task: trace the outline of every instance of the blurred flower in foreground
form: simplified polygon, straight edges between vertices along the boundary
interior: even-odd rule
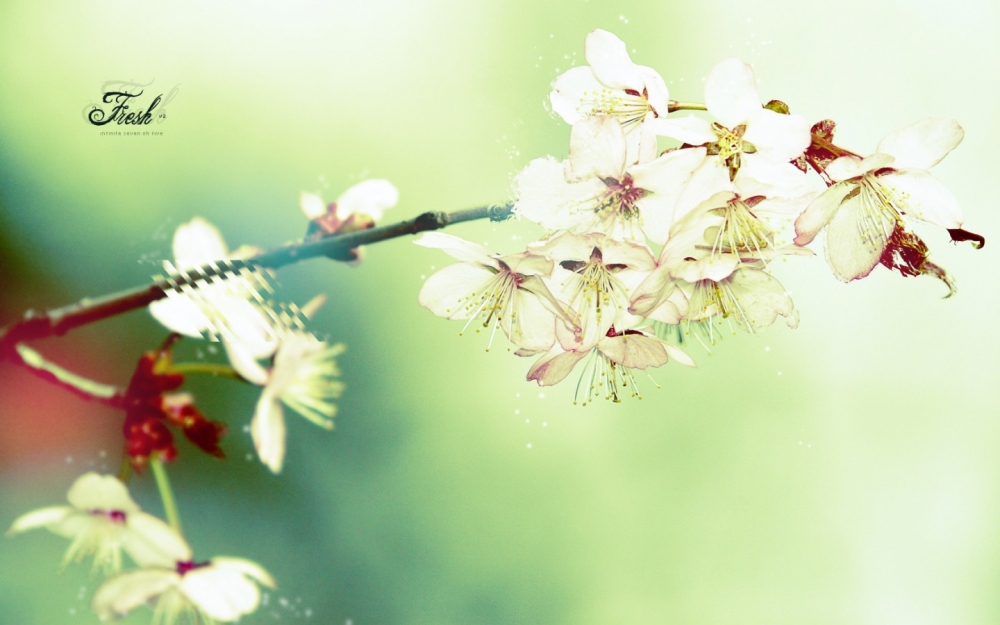
[[[141,563],[143,567],[108,579],[95,592],[91,606],[101,620],[107,620],[122,617],[135,608],[155,600],[153,625],[174,625],[182,616],[192,623],[232,622],[256,610],[260,603],[261,594],[257,584],[273,588],[276,584],[267,571],[252,561],[237,558],[217,557],[205,562],[194,562],[190,547],[175,533],[171,553],[157,558],[152,558]]]
[[[334,359],[346,350],[342,343],[330,345],[305,332],[287,332],[282,338],[272,366],[269,370],[252,361],[233,362],[235,368],[247,380],[264,387],[251,424],[251,432],[255,447],[262,462],[277,474],[281,470],[285,453],[286,429],[282,405],[286,405],[320,427],[332,430],[336,406],[332,401],[340,396],[344,389],[343,383],[336,379],[341,374]]]
[[[142,511],[130,496],[124,484],[115,477],[89,472],[77,478],[66,495],[71,506],[53,506],[32,511],[16,519],[7,533],[11,535],[43,526],[54,533],[73,540],[64,558],[62,567],[73,561],[81,561],[92,553],[95,557],[94,570],[101,569],[105,574],[116,573],[121,569],[121,549],[125,550],[137,563],[165,557],[176,546],[178,539],[168,525],[159,519]]]
[[[194,286],[187,286],[168,292],[168,297],[150,304],[149,309],[154,318],[170,330],[190,337],[239,342],[257,358],[266,357],[273,353],[277,343],[275,326],[280,317],[264,303],[259,291],[271,289],[261,271],[243,270],[235,275],[228,275],[207,279]],[[201,267],[223,261],[249,258],[259,253],[260,249],[244,246],[230,253],[217,228],[203,218],[195,218],[177,228],[173,240],[174,263],[164,262],[164,269],[171,275],[182,274]]]
[[[371,179],[359,183],[349,188],[334,201],[328,205],[316,194],[302,192],[300,196],[300,207],[310,222],[305,239],[319,239],[333,235],[341,235],[373,228],[385,210],[393,207],[398,203],[399,194],[394,185],[386,179]],[[363,256],[363,248],[355,248],[329,254],[332,259],[343,261],[360,261]]]

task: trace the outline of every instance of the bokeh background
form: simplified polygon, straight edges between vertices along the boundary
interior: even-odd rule
[[[695,347],[696,370],[670,366],[655,372],[642,401],[573,407],[571,384],[544,390],[523,381],[528,364],[425,312],[415,301],[423,279],[449,259],[403,239],[372,246],[359,268],[317,261],[281,270],[282,297],[302,302],[321,291],[330,297],[313,328],[349,347],[341,362],[347,388],[333,434],[292,416],[286,471],[275,477],[255,460],[246,430],[258,393],[230,381],[198,380],[191,384],[204,411],[231,424],[225,463],[203,457],[185,444],[171,472],[187,534],[199,557],[234,554],[263,563],[281,584],[247,623],[824,623],[995,623],[1000,621],[1000,445],[996,148],[1000,134],[1000,17],[993,1],[695,2],[501,1],[144,3],[98,0],[45,3],[5,0],[0,10],[0,323],[31,307],[46,308],[144,283],[168,255],[175,226],[199,214],[217,224],[231,244],[274,245],[300,237],[306,224],[297,206],[300,190],[321,192],[329,201],[359,179],[384,176],[399,186],[401,201],[385,220],[505,201],[516,170],[538,155],[566,155],[569,129],[544,106],[552,79],[583,60],[584,35],[599,26],[623,37],[637,62],[658,68],[677,100],[700,100],[703,80],[716,62],[734,54],[755,65],[763,98],[781,98],[810,120],[836,119],[842,144],[865,154],[889,131],[925,116],[954,116],[967,130],[966,142],[935,170],[966,209],[968,229],[986,234],[986,249],[950,244],[942,231],[918,229],[959,283],[954,299],[932,278],[904,279],[881,268],[861,283],[839,284],[817,256],[777,268],[802,314],[801,327],[727,338],[709,355]],[[0,362],[0,526],[33,508],[60,503],[73,479],[85,470],[117,470],[121,414],[82,401]],[[0,624],[95,623],[87,604],[97,582],[82,565],[56,573],[66,542],[45,531],[0,540]],[[141,311],[35,344],[50,359],[100,380],[124,385],[139,353],[160,341],[165,332]],[[106,80],[155,81],[151,90],[179,90],[156,137],[103,136],[81,116]],[[456,226],[451,232],[511,252],[538,233],[527,224]],[[131,482],[137,498],[150,511],[162,510],[149,476]],[[218,359],[206,343],[187,343],[182,355]],[[128,623],[148,622],[151,612],[141,609]]]

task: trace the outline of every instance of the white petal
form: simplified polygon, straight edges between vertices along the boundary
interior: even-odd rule
[[[534,293],[519,289],[513,296],[512,306],[513,320],[512,324],[501,321],[500,325],[512,343],[520,348],[533,351],[541,351],[548,350],[555,343],[555,316]],[[533,284],[534,288],[545,288],[540,278],[534,277]],[[510,325],[514,327],[509,330]]]
[[[859,189],[855,183],[841,182],[836,184],[821,194],[809,204],[803,212],[796,220],[794,225],[796,233],[795,244],[801,246],[808,245],[816,236],[822,228],[826,226],[840,207],[846,195],[853,190]]]
[[[712,129],[711,123],[704,119],[692,116],[685,117],[660,117],[646,122],[647,126],[657,135],[669,137],[690,145],[696,146],[717,141],[718,138]]]
[[[214,559],[209,566],[195,569],[182,576],[179,585],[184,594],[207,615],[211,618],[226,622],[235,620],[257,609],[260,601],[260,591],[256,584],[245,577],[241,571],[224,567],[216,566]]]
[[[803,116],[782,114],[759,107],[750,118],[743,139],[753,144],[760,155],[776,161],[790,161],[800,156],[811,143],[810,128],[809,122]]]
[[[281,405],[277,398],[265,391],[261,396],[257,405],[251,424],[251,435],[258,455],[261,460],[274,474],[281,471],[285,454],[286,427]]]
[[[894,191],[897,196],[902,195],[901,209],[908,215],[939,226],[946,229],[954,229],[961,228],[963,221],[962,211],[955,196],[927,170],[915,169],[901,171],[880,176],[878,180]]]
[[[527,375],[527,381],[535,380],[539,386],[551,386],[563,380],[569,374],[579,361],[585,357],[588,352],[565,352],[557,345],[533,364]]]
[[[585,53],[587,61],[598,80],[605,85],[612,88],[642,90],[643,82],[641,73],[636,65],[632,62],[623,41],[613,34],[607,31],[597,29],[587,35],[585,43]]]
[[[550,158],[532,160],[515,178],[515,209],[518,214],[551,230],[561,230],[570,228],[591,217],[594,209],[594,199],[604,192],[607,187],[602,181],[596,178],[577,183],[566,182],[564,165],[560,162]]]
[[[757,332],[771,325],[779,315],[785,317],[791,327],[797,326],[798,316],[790,297],[779,281],[765,271],[744,266],[733,274],[729,287],[737,300],[740,308],[739,321],[747,324],[752,332]]]
[[[837,278],[846,282],[862,278],[868,275],[877,264],[886,246],[887,239],[896,224],[883,216],[881,226],[887,238],[875,237],[863,238],[861,234],[862,227],[858,223],[864,223],[862,193],[844,201],[826,226],[826,258]],[[871,228],[866,226],[865,231],[871,232]]]
[[[180,225],[175,232],[173,239],[173,253],[176,264],[180,270],[186,270],[198,267],[209,262],[226,259],[228,249],[218,229],[206,220],[197,216],[189,222]]]
[[[244,348],[241,343],[227,340],[222,340],[223,344],[227,354],[229,362],[235,371],[246,380],[254,384],[261,386],[267,383],[268,377],[267,370],[261,366],[250,350]]]
[[[853,156],[843,156],[836,159],[828,165],[825,171],[834,181],[839,182],[858,177],[866,173],[892,164],[894,160],[890,155],[877,153],[863,159]]]
[[[658,115],[665,118],[668,113],[669,101],[669,92],[665,83],[659,73],[649,67],[643,66],[636,66],[642,77],[646,94],[646,98],[649,104]]]
[[[177,561],[186,561],[192,558],[191,549],[181,536],[162,520],[146,513],[139,512],[126,516],[127,531],[121,534],[121,544],[135,563],[142,567],[155,567],[172,568]]]
[[[647,191],[647,195],[639,199],[636,204],[640,208],[643,221],[643,229],[647,236],[655,242],[662,243],[667,239],[671,225],[674,223],[674,209],[685,184],[695,169],[701,164],[705,157],[705,148],[696,148],[675,151],[665,154],[648,163],[634,166],[628,170],[636,186]]]
[[[322,216],[327,213],[327,207],[320,196],[310,193],[300,192],[300,205],[301,209],[307,218],[311,220]]]
[[[690,212],[698,206],[720,192],[731,192],[733,188],[727,168],[717,157],[712,156],[704,159],[701,165],[697,167],[684,187],[676,203],[673,218],[675,222],[679,222]]]
[[[192,298],[182,293],[170,291],[167,298],[149,303],[149,311],[154,318],[169,330],[194,338],[204,338],[202,333],[209,328],[210,323],[199,304]]]
[[[220,556],[211,559],[211,564],[217,568],[240,573],[270,588],[274,588],[276,583],[272,576],[262,567],[258,564],[249,560],[238,558]]]
[[[761,109],[761,104],[755,84],[753,72],[749,65],[736,58],[721,61],[712,71],[706,80],[705,91],[705,99],[708,110],[722,125],[730,129],[749,120],[752,114]]]
[[[570,138],[570,154],[565,173],[567,182],[576,182],[595,177],[602,179],[609,178],[620,180],[625,170],[627,149],[625,134],[618,119],[607,115],[597,115],[585,119],[573,125]]]
[[[424,247],[439,249],[457,260],[473,262],[496,266],[496,262],[486,249],[480,245],[447,233],[435,232],[424,232],[412,242]]]
[[[616,363],[631,369],[642,369],[661,366],[668,361],[668,355],[663,346],[664,342],[657,338],[641,334],[624,334],[614,337],[606,337],[601,339],[598,344],[599,350]]]
[[[606,88],[598,81],[588,65],[572,68],[558,77],[553,84],[553,90],[550,94],[550,100],[553,110],[571,125],[575,124],[593,113],[592,94]]]
[[[125,485],[114,476],[88,472],[78,478],[71,487],[67,495],[68,502],[79,510],[88,510],[120,511],[127,514],[140,511],[139,507],[131,497]]]
[[[683,262],[670,273],[673,277],[689,282],[695,282],[706,279],[716,282],[723,280],[732,274],[740,264],[740,258],[734,254],[724,254],[707,256],[698,260]]]
[[[29,512],[15,519],[11,526],[7,531],[7,535],[11,536],[21,532],[42,527],[49,527],[62,521],[69,515],[78,513],[73,507],[67,506],[54,506],[39,509]]]
[[[164,593],[179,581],[179,575],[171,569],[141,569],[122,574],[107,580],[95,591],[92,602],[92,608],[101,620],[109,620],[121,617],[137,607]]]
[[[876,152],[892,155],[895,159],[894,167],[902,168],[929,169],[938,163],[951,151],[960,144],[964,137],[964,131],[956,120],[945,118],[926,118],[888,134],[878,145]]]
[[[344,220],[352,214],[366,214],[376,221],[380,219],[384,210],[394,207],[398,203],[399,193],[395,186],[387,180],[381,179],[371,179],[359,183],[346,190],[336,201],[336,214],[339,219]]]
[[[472,304],[481,295],[488,284],[496,275],[481,265],[470,263],[455,263],[444,268],[429,277],[424,284],[418,297],[419,303],[436,315],[448,319],[469,319],[478,311]]]

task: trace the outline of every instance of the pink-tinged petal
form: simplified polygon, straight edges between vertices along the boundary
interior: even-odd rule
[[[716,142],[718,138],[712,129],[711,123],[704,119],[692,116],[685,117],[662,117],[650,120],[646,124],[655,134],[672,138],[687,144],[695,146]]]
[[[281,471],[285,454],[286,426],[280,401],[275,397],[266,392],[260,396],[251,424],[251,433],[255,448],[262,463],[274,473]]]
[[[436,315],[448,319],[470,319],[478,312],[474,305],[495,274],[479,264],[465,263],[455,263],[444,268],[429,277],[424,284],[418,297],[419,303]]]
[[[68,491],[67,498],[70,504],[81,510],[116,510],[128,513],[137,512],[141,509],[130,496],[126,487],[119,479],[110,475],[101,475],[95,472],[88,472],[77,479]]]
[[[669,102],[669,91],[663,79],[658,72],[651,68],[646,66],[637,66],[639,73],[641,74],[648,103],[659,116],[664,117],[668,114]]]
[[[526,276],[519,286],[519,290],[538,298],[541,305],[559,320],[560,324],[571,330],[575,330],[576,322],[574,313],[565,303],[557,299],[542,278],[537,276]]]
[[[608,265],[625,265],[627,269],[640,272],[649,271],[655,268],[656,262],[649,248],[644,244],[628,241],[619,241],[609,238],[597,238],[603,257],[603,264]]]
[[[867,173],[889,165],[894,162],[894,158],[887,154],[877,153],[863,159],[852,156],[844,156],[836,159],[827,166],[826,171],[827,175],[837,183],[859,177]]]
[[[807,207],[795,221],[794,225],[796,233],[794,243],[799,246],[804,246],[812,242],[821,229],[827,225],[841,206],[848,193],[858,190],[858,185],[847,182],[840,182],[831,187],[809,203]]]
[[[749,326],[748,331],[757,332],[773,324],[778,316],[785,317],[789,327],[797,327],[799,317],[790,297],[781,283],[765,271],[744,266],[733,274],[729,287],[738,302],[740,310],[739,321]]]
[[[512,308],[513,319],[511,323],[500,322],[501,327],[511,342],[519,348],[539,352],[547,350],[555,343],[555,316],[543,303],[538,296],[531,292],[519,289],[513,297]],[[541,279],[536,277],[535,280],[540,283]]]
[[[820,194],[816,192],[811,192],[798,197],[775,197],[767,198],[755,204],[752,209],[753,214],[760,218],[782,220],[792,220],[798,217],[813,200],[817,198]]]
[[[186,223],[181,224],[175,232],[173,239],[173,253],[177,267],[181,270],[187,270],[198,267],[209,262],[226,259],[228,249],[218,229],[206,220],[199,216]]]
[[[629,310],[633,315],[648,316],[650,312],[663,304],[670,296],[676,287],[674,281],[669,273],[669,267],[661,265],[647,275],[631,295],[631,303]]]
[[[11,536],[25,531],[42,527],[49,527],[61,522],[69,515],[77,513],[77,510],[69,506],[55,506],[38,509],[27,513],[17,518],[6,532],[7,536]]]
[[[638,66],[632,62],[623,41],[613,34],[607,31],[597,29],[588,34],[585,41],[585,55],[588,63],[597,79],[607,87],[621,89],[629,89],[641,91],[643,86],[643,78]]]
[[[305,192],[301,192],[300,197],[300,207],[307,219],[312,220],[327,214],[327,207],[321,197],[315,194]]]
[[[381,179],[371,179],[359,183],[346,190],[336,201],[336,214],[339,219],[344,220],[352,214],[368,214],[374,221],[380,219],[384,210],[394,207],[398,203],[399,193],[395,186],[387,180]]]
[[[553,261],[549,258],[539,255],[527,252],[513,254],[500,257],[499,260],[508,266],[512,272],[528,276],[540,275],[547,276],[551,274],[553,267]]]
[[[899,207],[908,215],[939,226],[946,229],[957,229],[962,227],[963,215],[957,199],[944,185],[923,168],[896,172],[877,177],[879,181],[891,189],[900,200]]]
[[[180,581],[180,577],[173,569],[140,569],[116,576],[107,580],[96,590],[92,600],[92,609],[102,621],[110,620],[122,617],[135,608],[148,602],[164,593]]]
[[[552,86],[553,90],[550,94],[550,102],[554,111],[568,123],[574,125],[594,113],[593,93],[605,90],[604,86],[597,80],[589,66],[581,66],[572,68],[561,75],[555,80]]]
[[[594,247],[601,247],[609,238],[604,235],[597,234],[589,235],[582,235],[566,232],[549,239],[536,242],[529,245],[533,253],[545,255],[557,261],[572,260],[585,261],[590,258]]]
[[[414,244],[434,249],[440,249],[453,258],[460,261],[480,263],[486,265],[497,266],[496,261],[483,246],[460,238],[450,234],[438,232],[425,232],[414,240]]]
[[[610,178],[616,180],[620,180],[625,170],[627,152],[628,148],[624,132],[618,119],[607,115],[597,115],[585,119],[573,125],[570,138],[570,155],[565,174],[567,181],[576,182],[595,177],[602,179]]]
[[[260,591],[256,584],[245,577],[241,572],[224,567],[217,566],[214,559],[209,566],[192,570],[181,578],[180,587],[184,594],[208,616],[218,621],[226,622],[235,621],[241,616],[256,610],[260,602]]]
[[[611,360],[620,365],[630,369],[645,369],[649,367],[657,367],[666,363],[669,357],[664,347],[664,342],[660,339],[642,334],[624,334],[613,337],[602,338],[598,345],[599,350]]]
[[[895,159],[894,167],[902,169],[929,169],[938,163],[962,142],[965,132],[956,120],[945,118],[926,118],[888,134],[878,145],[876,152],[892,155]]]
[[[550,158],[532,160],[515,178],[515,209],[518,214],[551,230],[563,230],[573,227],[591,215],[595,207],[595,199],[608,188],[601,180],[594,178],[578,183],[568,183],[565,178],[565,169],[563,163]]]
[[[836,277],[845,282],[866,277],[877,265],[895,225],[893,221],[880,212],[878,216],[882,223],[875,226],[880,228],[885,237],[879,235],[863,237],[862,231],[869,233],[878,232],[868,223],[869,219],[860,194],[844,200],[825,228],[826,236],[826,258]]]
[[[669,269],[676,267],[686,258],[704,255],[704,249],[707,243],[705,233],[708,229],[719,227],[726,221],[723,216],[712,212],[713,209],[723,207],[735,196],[730,192],[721,192],[711,197],[672,226],[670,237],[659,255],[658,266],[665,266]]]
[[[803,116],[782,114],[766,109],[758,108],[748,121],[747,128],[743,138],[754,145],[759,155],[775,161],[790,161],[800,156],[811,143],[810,123]]]
[[[626,136],[628,143],[628,155],[627,162],[631,163],[633,162],[644,163],[652,161],[657,157],[658,147],[657,137],[648,126],[648,120],[653,120],[653,113],[648,111],[644,122],[640,124],[638,132],[630,132]]]
[[[708,110],[722,125],[730,129],[749,120],[752,115],[762,108],[752,69],[746,63],[734,58],[725,60],[716,65],[706,80],[705,91],[705,99]]]
[[[680,323],[686,316],[688,311],[688,298],[678,286],[674,285],[670,291],[668,296],[656,307],[643,316],[649,319],[667,324],[676,325]]]
[[[167,524],[158,518],[141,512],[126,516],[128,531],[121,533],[121,545],[136,564],[142,567],[155,567],[172,568],[177,561],[189,561],[192,557],[191,549],[183,538]]]
[[[539,386],[551,386],[563,380],[572,370],[589,352],[570,352],[564,351],[557,345],[548,352],[532,365],[527,375],[527,381],[535,380]]]
[[[695,282],[706,279],[718,282],[730,276],[740,264],[740,258],[733,254],[710,255],[698,260],[683,262],[670,273],[674,278],[690,282]]]

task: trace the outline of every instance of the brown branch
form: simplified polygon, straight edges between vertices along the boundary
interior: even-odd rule
[[[315,241],[302,241],[272,249],[250,259],[210,264],[171,278],[156,280],[150,284],[96,298],[85,298],[76,303],[42,312],[28,310],[20,321],[0,328],[0,355],[20,361],[15,347],[17,343],[65,334],[72,329],[143,307],[166,296],[178,288],[203,282],[210,278],[229,274],[242,267],[277,268],[311,258],[331,255],[364,245],[445,227],[463,222],[488,218],[493,221],[502,221],[512,215],[512,204],[506,204],[449,212],[426,212],[410,220],[343,235],[334,235]]]

